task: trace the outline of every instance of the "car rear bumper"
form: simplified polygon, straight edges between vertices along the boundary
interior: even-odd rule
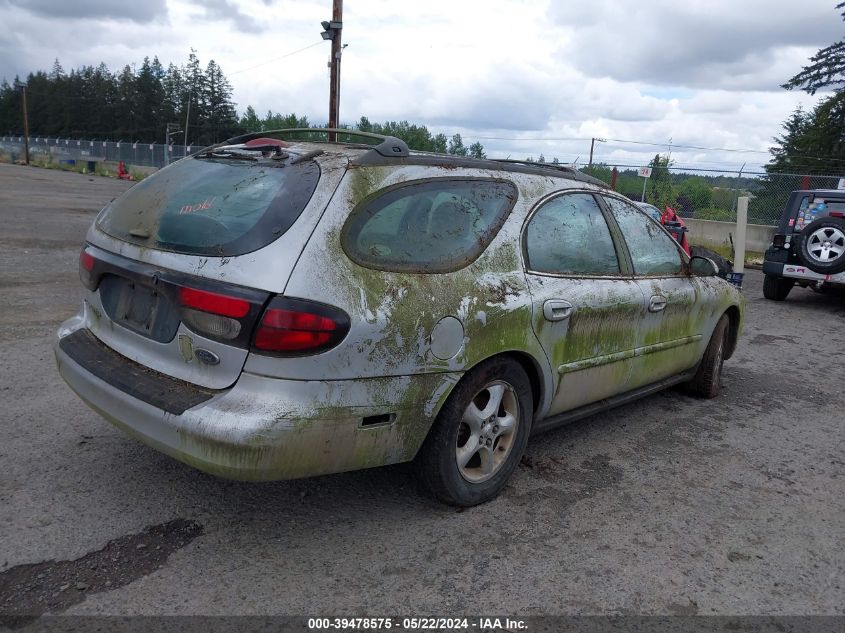
[[[817,273],[804,266],[800,265],[768,261],[764,261],[763,270],[765,274],[811,282],[821,281],[836,284],[845,284],[845,272],[831,275]]]
[[[54,348],[58,369],[65,381],[88,405],[120,429],[160,451],[201,470],[222,477],[241,480],[279,480],[339,472],[407,461],[414,457],[442,403],[460,376],[452,373],[337,381],[300,381],[279,379],[244,373],[230,389],[206,393],[198,404],[182,397],[183,412],[176,414],[167,404],[150,396],[150,389],[135,390],[90,370],[91,363],[61,341],[82,329],[82,320],[77,316],[61,326]],[[117,373],[128,374],[133,362],[126,358],[127,371]],[[92,337],[92,345],[104,345]],[[106,347],[104,354],[117,354]]]

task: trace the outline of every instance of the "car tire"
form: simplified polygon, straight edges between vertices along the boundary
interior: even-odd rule
[[[784,301],[795,284],[794,280],[773,275],[766,274],[764,279],[763,290],[763,294],[766,299],[777,301]]]
[[[714,398],[719,394],[721,387],[721,376],[727,342],[729,319],[728,314],[723,314],[716,326],[694,377],[688,384],[688,390],[694,395],[705,398]]]
[[[801,260],[804,265],[815,272],[822,274],[836,274],[845,270],[845,218],[831,217],[822,217],[808,224],[800,234],[798,242],[798,253]]]
[[[703,247],[694,245],[690,247],[690,255],[695,256],[704,257],[712,260],[716,265],[718,269],[718,276],[724,278],[733,271],[732,263],[718,253],[705,247]]]
[[[415,471],[424,490],[443,503],[463,507],[473,506],[494,499],[504,487],[521,459],[530,434],[533,415],[533,402],[530,382],[525,370],[515,361],[504,357],[486,361],[467,373],[448,397],[415,460]]]

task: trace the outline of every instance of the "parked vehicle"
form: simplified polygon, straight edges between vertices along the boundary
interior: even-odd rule
[[[733,262],[711,249],[698,245],[690,245],[686,235],[688,230],[684,221],[672,208],[668,207],[661,211],[653,205],[642,202],[635,203],[651,217],[662,224],[670,234],[681,246],[687,255],[703,257],[711,260],[716,264],[719,276],[728,279],[733,270]]]
[[[55,349],[59,372],[78,395],[112,423],[151,446],[204,471],[235,479],[274,480],[333,473],[413,460],[424,486],[442,501],[465,507],[496,496],[517,466],[530,435],[680,383],[704,398],[719,394],[722,363],[733,354],[742,325],[744,305],[739,291],[719,278],[710,260],[687,256],[663,228],[601,182],[570,168],[409,152],[403,141],[386,137],[376,145],[280,141],[287,132],[240,137],[183,159],[144,180],[102,210],[88,233],[80,258],[80,275],[86,290],[81,312],[60,326]]]
[[[771,245],[765,252],[763,270],[765,275],[763,291],[767,299],[784,301],[795,285],[820,290],[836,287],[845,287],[845,190],[800,190],[792,192],[782,215]]]

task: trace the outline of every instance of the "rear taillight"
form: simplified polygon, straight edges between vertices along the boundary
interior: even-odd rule
[[[252,306],[250,302],[244,299],[223,294],[187,287],[180,287],[178,291],[178,297],[181,308],[182,321],[190,328],[200,333],[216,339],[232,340],[238,337],[242,330],[242,324],[240,320],[248,314]]]
[[[841,218],[845,217],[845,213],[842,212],[832,211],[830,213],[829,211],[829,216],[834,217]]]
[[[84,286],[90,290],[95,290],[95,284],[93,274],[93,270],[96,263],[96,260],[84,247],[79,256],[79,273],[80,279]]]
[[[288,356],[310,355],[325,351],[335,346],[345,337],[349,330],[350,322],[348,315],[339,309],[327,305],[309,301],[284,297],[278,297],[269,304],[260,321],[253,340],[253,350],[260,353]]]
[[[245,316],[249,311],[251,305],[248,301],[238,298],[213,292],[186,287],[181,287],[179,291],[179,298],[180,304],[186,307],[223,316],[239,318]]]

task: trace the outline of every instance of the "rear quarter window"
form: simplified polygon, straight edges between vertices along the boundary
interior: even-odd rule
[[[181,253],[220,256],[240,255],[262,248],[282,235],[293,225],[311,198],[319,180],[320,172],[318,165],[312,161],[289,164],[267,160],[209,159],[187,158],[140,182],[104,209],[97,221],[98,228],[116,238],[148,247]]]
[[[359,204],[351,213],[342,232],[342,246],[350,259],[363,266],[387,271],[406,272],[449,272],[467,266],[481,254],[498,232],[517,199],[517,188],[509,181],[481,179],[435,179],[396,186],[383,190]]]

